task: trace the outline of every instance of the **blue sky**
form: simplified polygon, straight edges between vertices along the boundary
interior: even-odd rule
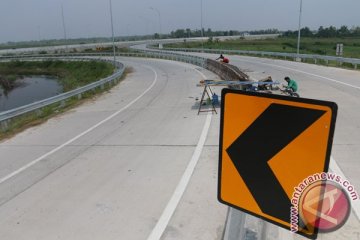
[[[61,5],[63,7],[68,38],[111,36],[109,5],[109,0],[0,0],[0,42],[47,39],[64,38],[61,14]],[[296,30],[298,25],[299,10],[300,0],[203,0],[203,27],[215,30],[256,30],[274,28],[281,30]],[[159,31],[159,22],[157,12],[149,8],[153,7],[160,12],[162,29],[163,34],[181,28],[200,29],[201,16],[200,12],[201,0],[112,0],[114,20],[114,27],[115,35],[151,34]],[[342,25],[353,26],[360,26],[360,0],[303,0],[302,26],[307,26],[313,29],[323,26],[327,27],[331,25],[338,27]]]

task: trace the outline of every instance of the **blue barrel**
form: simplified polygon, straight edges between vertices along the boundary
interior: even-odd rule
[[[219,99],[218,95],[214,93],[212,96],[212,104],[214,105],[218,105],[219,103]]]

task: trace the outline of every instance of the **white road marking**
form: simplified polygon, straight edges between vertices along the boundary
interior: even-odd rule
[[[330,168],[332,171],[333,172],[340,176],[343,180],[347,179],[342,171],[333,157],[331,157],[330,162]],[[358,220],[360,220],[360,201],[359,199],[355,201],[352,201],[352,207],[355,214]]]
[[[148,88],[140,95],[124,107],[98,123],[85,131],[78,135],[61,145],[47,153],[29,163],[8,175],[0,179],[0,184],[1,184],[13,177],[24,171],[42,160],[60,150],[78,139],[92,131],[101,125],[105,123],[113,118],[118,115],[140,99],[149,91],[151,90],[157,81],[158,76],[156,72],[153,68],[147,66],[150,70],[154,72],[155,76],[153,81],[149,88]]]
[[[314,74],[300,70],[291,68],[289,67],[281,66],[273,64],[260,62],[256,62],[257,64],[261,63],[260,64],[271,66],[274,67],[281,68],[285,69],[302,73],[312,76],[320,78],[333,82],[344,85],[360,90],[360,86],[356,86],[351,84],[346,83],[330,78],[315,74]],[[249,62],[252,63],[256,63],[253,61],[247,60],[243,60],[243,58],[241,61]]]
[[[212,113],[208,113],[201,135],[195,150],[189,163],[184,173],[173,194],[171,198],[158,221],[156,225],[147,239],[148,240],[159,240],[161,237],[167,226],[179,203],[185,191],[193,173],[200,157],[201,153],[203,149],[210,125],[212,117]]]
[[[159,240],[164,232],[181,199],[185,191],[193,173],[197,164],[203,149],[210,125],[212,117],[212,113],[208,113],[200,138],[190,161],[183,175],[174,192],[172,196],[160,217],[157,223],[147,239],[148,240]],[[198,70],[194,68],[194,70],[198,72],[205,80],[206,76]]]
[[[206,79],[206,77],[202,72],[195,68],[192,68],[199,73],[199,74],[203,76],[204,79]]]

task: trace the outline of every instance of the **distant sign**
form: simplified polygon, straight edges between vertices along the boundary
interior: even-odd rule
[[[322,101],[267,94],[224,89],[222,93],[222,107],[220,133],[218,200],[221,202],[290,230],[291,222],[290,216],[291,198],[298,183],[308,176],[318,172],[327,172],[328,168],[336,119],[337,107],[335,103]],[[309,238],[316,238],[317,230],[312,228],[308,228],[300,222],[298,233]]]
[[[336,49],[336,55],[338,56],[342,56],[343,54],[343,44],[337,44]]]

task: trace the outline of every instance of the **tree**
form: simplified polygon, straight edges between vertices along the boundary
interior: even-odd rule
[[[312,37],[313,35],[313,34],[309,28],[307,27],[305,27],[301,29],[300,32],[301,36],[306,37]]]
[[[329,37],[336,37],[337,35],[337,31],[336,27],[332,26],[330,26],[328,30]]]
[[[360,27],[359,26],[357,27],[352,27],[350,31],[351,36],[358,37],[360,37]]]
[[[323,26],[320,26],[318,30],[317,35],[319,37],[324,37],[325,35],[325,31]]]
[[[189,28],[186,29],[187,37],[190,38],[191,36],[191,29]]]
[[[347,26],[341,26],[340,29],[339,28],[337,32],[338,36],[348,36],[350,35],[350,31]]]
[[[174,32],[173,30],[170,34],[171,37],[174,38],[183,38],[187,36],[187,34],[191,33],[189,32],[186,33],[184,29],[178,29]],[[189,28],[188,30],[190,30]]]

